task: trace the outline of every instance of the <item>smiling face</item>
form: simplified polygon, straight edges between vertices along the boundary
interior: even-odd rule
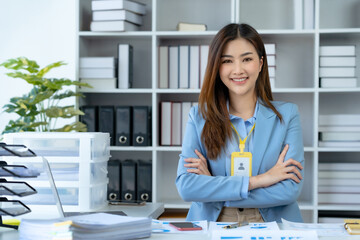
[[[237,38],[237,39],[230,41],[226,44],[223,52],[221,58],[219,72],[220,77],[222,81],[226,86],[229,90],[229,94],[230,98],[237,97],[255,96],[255,85],[263,64],[263,60],[259,58],[259,57],[255,48],[250,42],[243,38]]]

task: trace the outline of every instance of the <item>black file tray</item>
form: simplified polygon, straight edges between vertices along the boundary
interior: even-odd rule
[[[31,212],[30,208],[28,207],[19,200],[10,200],[5,197],[2,197],[3,195],[23,197],[37,193],[35,189],[25,182],[23,181],[7,181],[5,177],[28,178],[32,178],[37,177],[39,173],[30,169],[23,165],[8,165],[6,161],[0,161],[0,227],[6,227],[11,228],[18,229],[18,226],[3,224],[2,216],[8,215],[13,216],[17,216]],[[23,145],[8,145],[4,143],[0,143],[0,157],[6,156],[7,157],[34,157],[37,155],[25,146]]]

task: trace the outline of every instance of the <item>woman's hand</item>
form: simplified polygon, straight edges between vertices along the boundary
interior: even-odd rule
[[[249,182],[249,190],[250,190],[262,187],[268,187],[274,184],[287,179],[291,179],[297,183],[298,183],[302,180],[302,176],[299,170],[303,169],[302,165],[297,161],[291,158],[285,161],[284,160],[286,154],[289,148],[288,143],[281,153],[275,166],[265,173],[257,176],[250,177]]]
[[[211,176],[211,175],[208,169],[207,162],[204,156],[197,150],[195,150],[196,155],[200,158],[188,158],[183,160],[188,163],[183,165],[185,166],[184,167],[190,168],[186,170],[188,171],[186,172],[193,173],[200,175],[204,175]]]

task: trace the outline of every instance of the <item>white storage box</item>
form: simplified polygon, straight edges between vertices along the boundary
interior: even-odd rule
[[[82,160],[88,161],[89,160],[96,160],[97,158],[110,157],[110,137],[108,133],[89,133],[67,132],[22,132],[20,133],[10,133],[4,135],[4,141],[8,144],[22,144],[26,146],[36,153],[39,156],[50,157],[48,156],[69,157],[78,157]]]
[[[64,208],[71,207],[73,211],[89,211],[101,208],[107,205],[107,185],[108,181],[107,172],[107,163],[110,157],[110,137],[108,133],[87,133],[29,132],[22,133],[10,133],[4,135],[4,141],[8,144],[22,144],[28,147],[39,156],[44,156],[49,161],[57,188]],[[51,205],[55,204],[50,187],[47,175],[43,170],[42,161],[41,157],[22,158],[14,157],[7,157],[2,159],[11,164],[21,164],[33,168],[40,169],[41,174],[35,179],[27,179],[27,182],[37,190],[37,194],[20,199],[25,203],[28,203],[31,209],[31,204],[42,205]]]

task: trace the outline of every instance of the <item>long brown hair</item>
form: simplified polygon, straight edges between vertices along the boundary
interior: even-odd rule
[[[259,34],[254,28],[247,24],[228,24],[217,33],[210,44],[207,67],[205,73],[203,85],[199,97],[199,108],[202,115],[205,120],[205,124],[202,133],[201,138],[205,145],[208,159],[215,159],[218,157],[226,143],[226,139],[231,138],[232,133],[227,103],[229,96],[228,88],[222,82],[219,75],[219,71],[221,56],[227,43],[238,38],[243,38],[250,42],[255,48],[260,59],[263,58],[263,65],[256,82],[255,88],[256,96],[261,99],[260,103],[272,109],[282,122],[282,116],[275,108],[270,101],[273,100],[269,78],[267,59],[264,44]]]

